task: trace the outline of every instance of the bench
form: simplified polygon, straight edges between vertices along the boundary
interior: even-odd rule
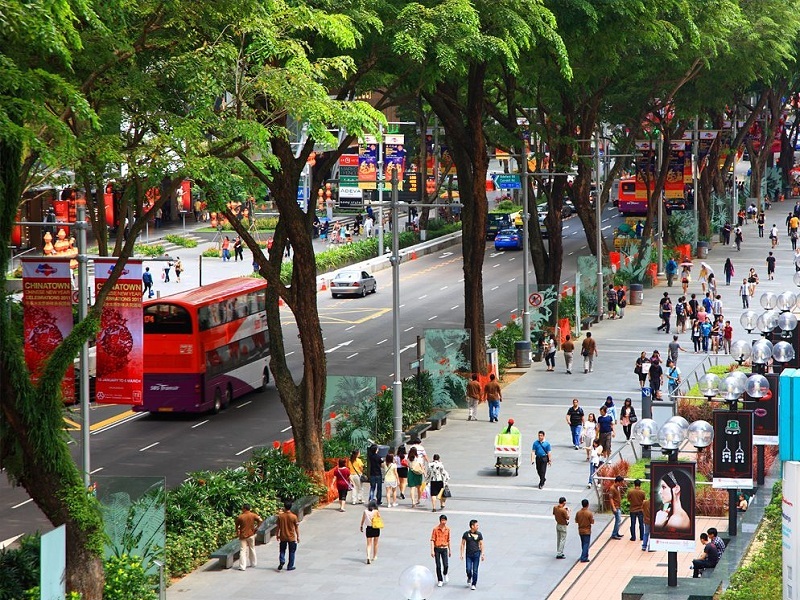
[[[591,325],[595,323],[595,316],[586,316],[581,319],[580,324],[580,330],[590,330]]]
[[[423,440],[426,436],[426,432],[431,428],[431,422],[426,422],[422,423],[419,423],[413,426],[403,433],[407,442],[415,437],[418,437]]]
[[[277,534],[277,518],[275,515],[268,517],[261,522],[256,532],[256,544],[266,544],[271,540],[269,539]]]
[[[428,418],[430,425],[430,430],[440,430],[442,426],[446,425],[448,415],[450,411],[438,411],[431,414]]]
[[[239,558],[240,550],[240,541],[236,539],[227,543],[211,554],[211,558],[215,558],[218,559],[218,566],[221,568],[229,569],[233,567],[234,562]]]
[[[304,516],[311,513],[314,505],[320,500],[317,496],[304,496],[294,501],[291,510],[298,518],[298,522],[302,521]]]

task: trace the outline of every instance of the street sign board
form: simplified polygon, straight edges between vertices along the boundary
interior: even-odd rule
[[[495,176],[495,183],[499,189],[521,189],[521,185],[520,176],[516,174],[499,174]]]

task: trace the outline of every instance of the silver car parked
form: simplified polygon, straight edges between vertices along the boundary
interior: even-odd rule
[[[374,277],[365,271],[349,270],[338,272],[331,281],[330,288],[331,294],[333,298],[337,298],[343,295],[359,296],[363,297],[370,293],[375,293],[377,289],[376,281]]]

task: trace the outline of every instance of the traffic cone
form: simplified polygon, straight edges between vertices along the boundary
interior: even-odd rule
[[[322,282],[320,289],[320,291],[326,291],[327,289],[327,287],[325,279],[323,279]]]
[[[414,251],[412,251],[411,256],[411,260],[415,260],[417,257],[416,252]]]

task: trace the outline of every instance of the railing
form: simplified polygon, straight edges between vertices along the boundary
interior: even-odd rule
[[[21,266],[21,257],[31,252],[40,251],[40,249],[34,247],[19,253],[11,257],[8,268],[8,273],[12,273],[17,267]]]
[[[709,354],[689,373],[685,375],[681,375],[681,383],[669,395],[671,400],[676,401],[682,397],[688,397],[688,390],[699,382],[700,378],[707,373],[711,366],[719,366],[723,360],[722,364],[728,364],[733,361],[729,354]]]

